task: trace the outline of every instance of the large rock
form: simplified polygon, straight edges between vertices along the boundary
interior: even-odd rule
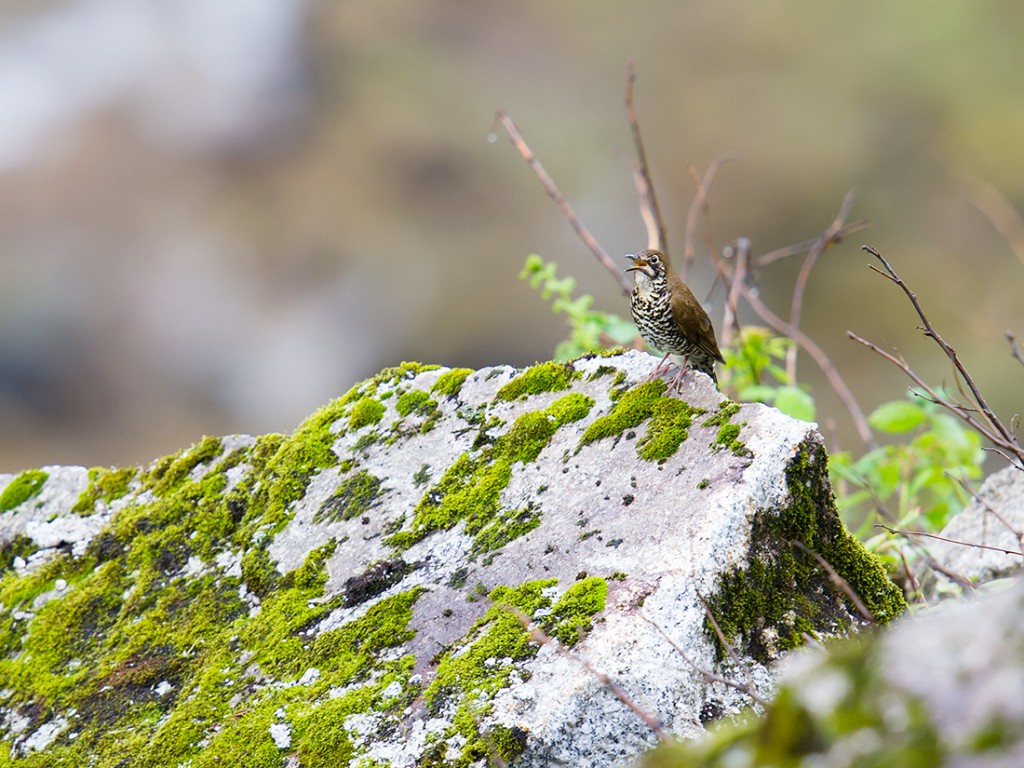
[[[664,381],[642,382],[656,359],[636,352],[526,369],[454,370],[408,365],[382,372],[315,414],[290,436],[210,438],[138,471],[56,468],[0,478],[0,537],[5,575],[0,585],[0,734],[15,759],[29,765],[243,765],[362,766],[469,765],[493,760],[520,765],[626,765],[656,742],[652,731],[593,672],[606,673],[630,700],[679,737],[700,734],[705,723],[750,704],[734,687],[710,682],[667,641],[703,670],[771,691],[771,662],[809,636],[844,634],[860,622],[848,599],[798,542],[830,562],[882,623],[904,610],[902,596],[839,522],[827,481],[825,452],[815,427],[758,404],[740,406],[723,399],[703,374],[686,375],[680,397],[666,397]],[[708,605],[748,673],[741,672],[711,628],[702,601]]]

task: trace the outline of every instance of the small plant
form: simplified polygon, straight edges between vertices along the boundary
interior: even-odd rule
[[[722,387],[735,393],[735,398],[740,401],[755,401],[773,405],[787,415],[806,421],[814,421],[816,417],[815,403],[810,394],[789,378],[784,363],[794,341],[773,334],[769,329],[757,326],[747,326],[742,328],[733,344],[722,350],[726,363],[721,375]]]
[[[570,327],[570,337],[556,346],[553,358],[560,361],[572,359],[586,353],[631,343],[638,333],[632,322],[616,315],[591,309],[593,296],[586,294],[574,298],[572,294],[576,288],[576,280],[571,277],[560,278],[556,276],[557,265],[553,262],[546,262],[538,255],[532,254],[527,257],[519,279],[528,280],[532,288],[539,289],[544,300],[551,300],[553,313],[565,313]]]
[[[885,531],[875,532],[874,525],[879,522],[894,528],[938,532],[971,498],[963,481],[981,478],[984,455],[981,436],[934,404],[911,395],[913,399],[889,402],[878,407],[869,417],[870,426],[880,432],[896,436],[898,441],[869,451],[855,459],[846,451],[831,456],[830,470],[834,487],[838,489],[837,502],[844,518],[868,547],[895,566],[900,556],[894,539]]]

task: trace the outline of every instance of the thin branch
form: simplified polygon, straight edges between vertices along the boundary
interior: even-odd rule
[[[738,156],[734,151],[715,156],[712,160],[702,177],[699,178],[695,194],[688,211],[684,246],[683,261],[678,271],[681,277],[685,281],[696,254],[695,247],[696,228],[699,214],[703,211],[707,214],[707,197],[713,182],[721,166],[728,162],[735,160]],[[695,171],[691,168],[691,173],[695,175]]]
[[[605,673],[598,670],[580,655],[571,652],[561,644],[556,644],[556,651],[575,661],[603,685],[646,724],[662,742],[669,742],[671,738],[658,719],[637,704]],[[501,604],[504,609],[515,615],[523,626],[530,634],[530,641],[540,645],[548,645],[552,643],[552,638],[535,624],[531,617],[516,607],[505,604]]]
[[[826,572],[837,588],[844,592],[864,619],[873,626],[877,623],[876,619],[847,581],[818,553],[808,547],[798,540],[791,540],[790,544],[813,557]]]
[[[791,302],[790,325],[795,329],[799,329],[801,321],[803,300],[806,287],[811,272],[819,257],[832,245],[837,234],[843,227],[855,200],[855,194],[852,189],[845,195],[838,213],[828,227],[810,248],[796,279]],[[797,346],[792,346],[787,350],[786,363],[787,378],[791,382],[797,381]]]
[[[634,68],[634,63],[631,58],[627,63],[627,84],[625,98],[626,109],[636,151],[638,163],[636,171],[642,178],[644,188],[640,195],[641,203],[641,213],[647,226],[649,247],[668,254],[667,232],[657,199],[634,105],[634,86],[636,78]],[[645,209],[653,221],[652,224],[644,214]],[[638,180],[637,185],[639,193],[641,185]]]
[[[748,696],[763,707],[767,706],[767,701],[748,685],[716,674],[702,668],[687,654],[683,648],[674,641],[662,627],[641,612],[640,616],[659,632],[663,637],[693,670],[710,682],[723,684],[736,690]]]
[[[944,469],[943,474],[956,482],[978,503],[983,506],[987,514],[991,514],[994,517],[1017,539],[1018,547],[1024,550],[1024,533],[1014,528],[1006,518],[1002,515],[991,505],[987,499],[981,496],[969,479],[957,475]],[[983,537],[985,529],[983,525]]]
[[[658,250],[665,254],[664,247],[659,241],[662,235],[663,226],[659,224],[659,214],[653,206],[656,202],[652,203],[653,195],[653,188],[649,186],[648,178],[643,172],[639,165],[633,164],[631,168],[638,197],[639,212],[647,233],[647,247]]]
[[[1015,335],[1008,330],[1005,335],[1011,348],[1011,356],[1015,359],[1022,365],[1024,365],[1024,352],[1023,354]]]
[[[733,662],[742,670],[747,680],[747,686],[750,691],[755,689],[752,673],[748,666],[741,660],[731,643],[727,640],[707,602],[698,591],[697,596],[703,606],[714,631]]]
[[[921,531],[895,529],[883,524],[876,524],[875,527],[882,528],[895,535],[901,535],[908,538],[914,536],[918,536],[937,540],[957,545],[999,552],[1004,554],[1013,555],[1024,557],[1024,551],[1013,550],[1000,547],[957,540]]]
[[[756,266],[760,268],[780,260],[808,252],[821,238],[815,238],[795,244],[776,249],[760,256],[755,260]],[[838,244],[851,235],[868,228],[870,224],[863,219],[845,226],[836,232],[832,240],[832,244]]]
[[[924,335],[936,342],[953,365],[970,390],[972,399],[977,405],[992,431],[998,434],[1001,438],[996,445],[1013,453],[1024,467],[1024,450],[1020,447],[1012,434],[990,408],[986,400],[969,372],[960,360],[954,348],[945,341],[931,323],[919,302],[916,295],[877,250],[868,245],[862,248],[877,258],[883,266],[888,277],[899,286],[910,301],[922,322]]]
[[[614,277],[625,295],[630,294],[632,287],[626,275],[603,249],[594,237],[581,222],[567,201],[524,140],[514,123],[505,111],[499,110],[496,114],[496,121],[502,123],[512,143],[540,180],[546,191],[559,207],[581,239],[602,264]]]
[[[807,352],[820,368],[846,408],[862,441],[871,449],[878,446],[865,416],[851,391],[822,349],[803,332],[793,328],[787,323],[772,312],[746,284],[740,284],[739,289],[747,301],[761,319],[779,333],[793,340]]]
[[[738,316],[738,301],[741,290],[741,286],[745,284],[751,249],[751,242],[748,238],[742,237],[737,240],[734,248],[730,247],[724,250],[723,254],[726,259],[734,258],[735,264],[725,306],[722,326],[723,342],[724,347],[730,346],[733,334],[739,335],[741,329]]]
[[[983,424],[972,416],[973,409],[951,401],[943,397],[909,367],[905,360],[889,353],[851,331],[847,331],[848,337],[866,347],[890,362],[901,370],[919,386],[929,397],[925,398],[947,409],[996,446],[1011,462],[1015,460],[1024,464],[1024,451],[1017,445],[1015,440],[1009,442],[1003,439],[987,425]],[[917,392],[913,392],[916,396],[925,397]]]

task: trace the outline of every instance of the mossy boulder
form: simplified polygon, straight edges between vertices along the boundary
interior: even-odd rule
[[[407,364],[381,372],[314,414],[291,435],[211,437],[146,467],[90,470],[62,466],[0,480],[9,507],[0,516],[0,765],[468,766],[500,761],[517,765],[623,765],[656,743],[651,730],[598,680],[603,672],[677,736],[697,736],[709,721],[744,710],[750,699],[724,684],[710,684],[683,660],[674,643],[699,667],[729,677],[736,672],[701,603],[706,604],[763,695],[772,687],[772,662],[806,638],[848,634],[862,621],[808,551],[827,558],[883,623],[904,610],[901,594],[839,522],[826,479],[823,445],[814,427],[762,406],[730,404],[702,374],[687,375],[677,397],[660,381],[642,383],[656,359],[630,352],[520,370],[503,367],[472,371]]]

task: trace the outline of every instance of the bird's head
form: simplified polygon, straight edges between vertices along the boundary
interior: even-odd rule
[[[666,279],[668,267],[668,262],[664,254],[656,250],[646,249],[637,254],[627,254],[625,258],[632,260],[633,264],[626,268],[626,272],[635,272],[638,280],[646,280],[657,281]]]

